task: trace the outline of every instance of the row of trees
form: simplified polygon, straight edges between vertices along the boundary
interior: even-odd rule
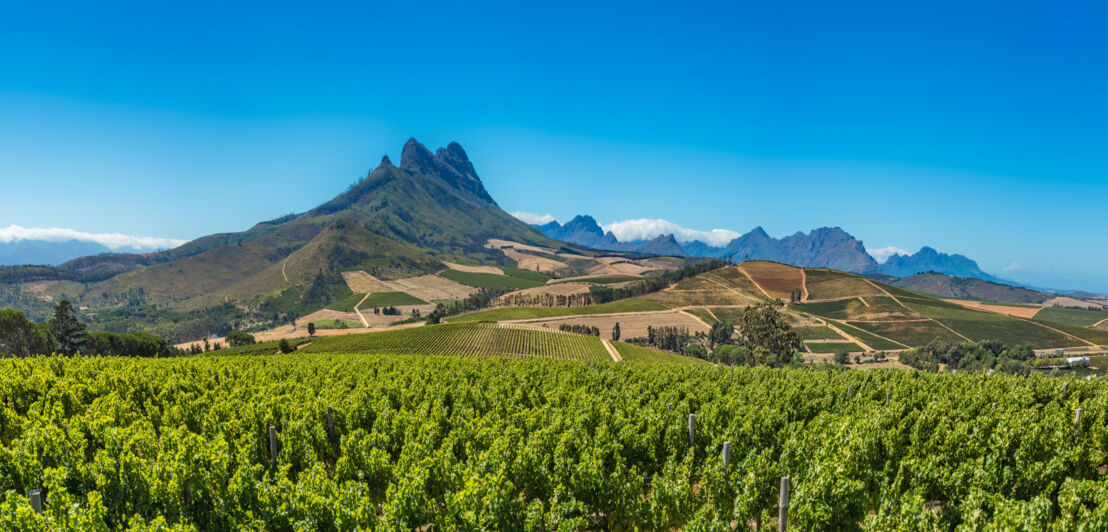
[[[900,362],[920,370],[934,372],[939,370],[941,366],[968,372],[984,372],[990,370],[1019,375],[1026,375],[1031,372],[1035,358],[1035,352],[1028,346],[1011,346],[998,341],[988,340],[977,343],[954,343],[941,340],[934,340],[925,346],[909,350],[900,354]]]
[[[572,325],[563,323],[559,325],[559,330],[565,332],[569,332],[586,335],[590,335],[600,337],[600,328],[593,326],[580,325],[574,324]]]
[[[427,315],[427,324],[437,324],[447,317],[463,313],[477,311],[491,306],[497,298],[509,292],[514,291],[510,288],[481,288],[466,298],[452,303],[448,305],[438,304],[435,309]]]
[[[578,307],[592,305],[593,299],[591,293],[557,294],[537,293],[510,293],[497,299],[496,304],[502,306],[518,306],[563,308]]]
[[[0,356],[11,357],[22,357],[54,353],[69,355],[83,354],[89,356],[136,356],[151,357],[176,356],[185,353],[171,345],[162,337],[144,333],[87,332],[86,327],[78,318],[73,305],[67,301],[62,301],[56,306],[52,320],[41,323],[35,323],[28,319],[20,312],[8,309],[0,309]]]
[[[641,281],[619,288],[596,285],[590,286],[590,291],[594,304],[600,304],[622,299],[626,299],[660,291],[679,281],[728,266],[728,262],[721,259],[709,259],[675,269],[664,270]]]

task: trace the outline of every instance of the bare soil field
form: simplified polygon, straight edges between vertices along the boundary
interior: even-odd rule
[[[510,241],[499,239],[489,239],[484,247],[492,249],[511,249],[550,254],[557,254],[557,250],[546,248]]]
[[[967,307],[1006,315],[1029,319],[1033,318],[1042,308],[1037,307],[1025,307],[1009,306],[985,303],[978,301],[950,299],[948,301],[962,305]]]
[[[355,312],[344,312],[326,309],[323,309],[297,319],[296,323],[307,325],[307,323],[324,320],[337,320],[354,321],[361,322]]]
[[[424,301],[462,299],[477,291],[474,287],[467,286],[435,275],[425,275],[416,277],[396,280],[388,283],[396,287],[395,291],[402,291]]]
[[[377,278],[363,271],[342,272],[344,279],[352,292],[362,294],[382,292],[392,292],[400,290]]]
[[[599,328],[601,332],[601,338],[610,338],[611,331],[617,321],[620,325],[622,339],[643,336],[647,336],[647,326],[657,327],[666,326],[688,328],[690,332],[707,332],[710,328],[691,315],[678,311],[655,312],[631,313],[607,315],[579,316],[513,321],[508,323],[518,323],[557,330],[561,324],[573,325],[594,326]]]
[[[491,266],[475,266],[463,265],[444,261],[444,264],[450,269],[464,272],[477,273],[486,273],[498,275],[505,275],[502,269]]]
[[[564,296],[576,294],[582,294],[589,293],[589,284],[583,283],[565,282],[563,283],[549,284],[532,288],[520,290],[507,294],[501,298],[515,296],[552,295],[556,296],[560,295]]]
[[[764,261],[750,261],[739,264],[739,268],[748,273],[755,283],[771,296],[788,300],[793,290],[803,289],[803,274],[801,269],[796,267]]]

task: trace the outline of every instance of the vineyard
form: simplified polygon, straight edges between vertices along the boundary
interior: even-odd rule
[[[492,356],[529,357],[606,362],[613,360],[597,337],[543,330],[500,327],[496,324],[482,323],[463,323],[438,325],[392,331],[322,338],[316,340],[302,350],[307,353],[375,353],[468,356]]]
[[[790,530],[948,530],[954,528],[1016,530],[1103,530],[1108,523],[1106,392],[1102,383],[1073,380],[870,371],[722,369],[701,365],[601,364],[561,361],[297,353],[283,356],[193,357],[172,359],[42,358],[3,360],[0,378],[4,400],[0,417],[0,528],[5,530],[136,529],[402,530],[777,529],[779,477],[791,477]],[[727,441],[729,462],[721,458]]]

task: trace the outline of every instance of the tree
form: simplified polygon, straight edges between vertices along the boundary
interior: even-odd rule
[[[839,352],[834,354],[834,359],[835,363],[841,365],[846,365],[850,363],[849,353],[845,352]]]
[[[746,345],[757,348],[762,348],[782,357],[787,356],[791,358],[793,354],[800,350],[802,344],[796,332],[792,330],[787,318],[779,311],[784,305],[778,300],[772,299],[763,301],[744,310],[739,319],[738,327]]]
[[[621,336],[621,331],[619,322],[616,322],[613,327],[611,334],[611,339],[614,341],[618,341]]]
[[[247,345],[255,344],[255,338],[250,334],[240,331],[232,331],[226,335],[226,341],[230,347],[237,347]]]
[[[309,322],[309,323],[307,327],[308,333],[310,337],[314,336],[316,329],[314,322]]]
[[[712,325],[708,335],[709,342],[711,346],[731,343],[734,335],[734,326],[728,322],[717,322]]]
[[[706,358],[707,352],[705,348],[697,344],[693,343],[690,343],[685,346],[684,351],[684,355],[689,357],[696,358]]]
[[[279,350],[283,353],[292,353],[295,349],[287,339],[281,339],[279,343]]]
[[[70,355],[77,354],[84,345],[86,340],[85,325],[79,321],[73,306],[69,301],[63,300],[56,306],[54,316],[50,323],[50,329],[55,342],[55,350],[59,353]]]
[[[23,313],[14,310],[0,309],[0,356],[7,356],[24,357],[39,354],[47,354],[54,349],[48,326],[35,324],[26,318]]]

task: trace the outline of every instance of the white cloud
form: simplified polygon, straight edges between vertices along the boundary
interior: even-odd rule
[[[556,220],[553,215],[547,214],[542,215],[538,214],[518,211],[512,213],[513,216],[522,221],[529,224],[545,224]]]
[[[1013,262],[1007,266],[1002,269],[1002,272],[1005,273],[1019,272],[1024,270],[1025,268],[1020,264]]]
[[[166,238],[146,237],[126,235],[117,233],[89,233],[63,228],[25,228],[14,224],[6,228],[0,228],[0,243],[10,243],[14,241],[29,240],[56,242],[62,242],[74,240],[98,243],[113,250],[124,248],[130,248],[136,250],[147,250],[175,248],[188,242],[184,240]]]
[[[634,219],[615,222],[604,226],[604,231],[611,231],[619,241],[650,240],[660,235],[673,234],[676,240],[680,242],[688,242],[696,240],[718,247],[724,246],[742,234],[733,231],[722,229],[713,229],[709,231],[702,231],[685,228],[667,220],[657,219]]]
[[[911,253],[903,249],[892,246],[876,249],[867,249],[867,252],[879,263],[883,264],[893,255],[910,255]]]

